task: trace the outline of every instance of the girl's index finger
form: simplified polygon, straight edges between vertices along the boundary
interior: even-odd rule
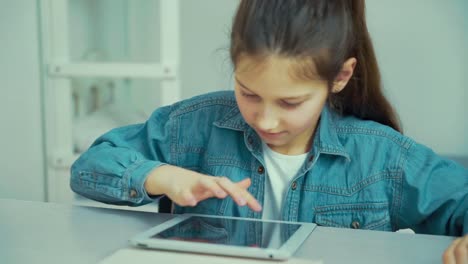
[[[246,179],[240,181],[236,183],[236,184],[242,188],[244,188],[246,191],[247,198],[246,201],[247,205],[253,210],[258,212],[262,210],[262,207],[255,197],[250,193],[247,190],[250,187],[251,183],[252,183],[250,178],[246,178]]]
[[[217,180],[218,184],[226,191],[239,206],[245,206],[245,205],[249,206],[252,210],[257,211],[257,212],[262,210],[262,208],[258,201],[241,185],[236,185],[238,184],[231,181],[226,177],[221,177],[221,178]],[[250,179],[247,184],[250,185]]]
[[[246,191],[247,195],[247,205],[253,210],[257,212],[260,212],[262,209],[262,207],[255,197],[253,197],[250,193]]]
[[[247,189],[251,184],[251,179],[249,178],[245,178],[247,179],[244,179],[238,182],[236,182],[237,185],[245,189]]]

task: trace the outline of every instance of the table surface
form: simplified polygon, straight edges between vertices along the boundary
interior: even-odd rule
[[[136,234],[172,218],[171,214],[161,214],[153,212],[143,212],[102,208],[77,206],[49,203],[0,199],[0,255],[3,263],[96,263],[120,249],[129,247],[128,240]],[[389,263],[422,263],[426,264],[435,263],[441,263],[441,257],[444,251],[454,239],[453,237],[385,232],[362,230],[343,229],[324,227],[317,227],[294,256],[300,258],[317,260],[322,259],[325,264],[334,263]]]

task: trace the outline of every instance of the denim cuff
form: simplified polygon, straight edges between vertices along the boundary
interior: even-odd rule
[[[152,160],[140,160],[131,165],[127,170],[124,175],[123,182],[127,182],[127,188],[124,188],[124,195],[126,199],[136,205],[140,205],[156,201],[160,198],[160,195],[156,196],[149,196],[144,187],[144,184],[151,171],[160,166],[166,164],[161,162]]]

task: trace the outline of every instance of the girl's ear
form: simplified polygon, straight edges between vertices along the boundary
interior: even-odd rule
[[[353,58],[350,58],[344,62],[341,70],[334,82],[332,90],[333,93],[338,93],[342,91],[352,76],[357,62],[356,58],[352,57]]]

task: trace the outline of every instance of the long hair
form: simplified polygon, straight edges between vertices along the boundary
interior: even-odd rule
[[[364,0],[242,0],[235,15],[231,35],[231,43],[230,50],[231,60],[235,68],[240,57],[244,55],[260,58],[265,58],[273,54],[297,60],[296,75],[302,78],[320,78],[326,81],[330,91],[336,78],[340,72],[345,61],[353,56],[358,60],[352,77],[345,88],[339,93],[329,93],[328,102],[332,109],[342,115],[352,115],[365,120],[372,120],[391,127],[396,130],[402,132],[398,118],[390,103],[383,94],[380,73],[370,36],[366,25]]]

